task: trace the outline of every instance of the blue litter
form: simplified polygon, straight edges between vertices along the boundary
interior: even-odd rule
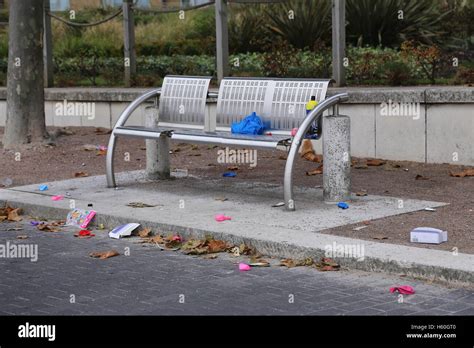
[[[247,116],[241,121],[237,123],[232,123],[231,128],[231,132],[234,134],[251,134],[255,135],[259,134],[260,135],[264,133],[265,127],[260,117],[255,113],[257,112],[252,112],[252,114]]]
[[[44,191],[48,190],[48,185],[40,185],[39,188],[40,191]]]
[[[342,209],[348,209],[349,207],[349,205],[347,203],[343,202],[339,202],[337,206]]]
[[[237,174],[234,172],[225,172],[224,174],[223,172],[223,177],[236,177]]]

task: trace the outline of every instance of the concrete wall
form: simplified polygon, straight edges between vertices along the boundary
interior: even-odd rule
[[[466,87],[442,87],[432,88],[421,87],[415,88],[334,88],[329,90],[328,96],[344,91],[349,93],[350,101],[340,106],[340,113],[351,116],[351,147],[353,156],[435,163],[445,163],[474,165],[474,88]],[[64,89],[53,88],[45,90],[46,103],[45,107],[47,126],[81,126],[112,127],[125,107],[135,98],[147,89],[108,89],[96,88],[92,89],[72,88]],[[95,102],[96,119],[91,120],[83,116],[55,116],[56,103],[65,101]],[[419,115],[402,115],[394,116],[384,115],[383,106],[391,100],[394,103],[401,103],[419,108]],[[144,107],[139,107],[129,120],[128,125],[144,125],[145,114]],[[6,115],[5,89],[0,89],[0,126],[4,126]],[[209,99],[208,104],[208,113],[215,114],[216,100]],[[315,150],[322,154],[321,141],[315,143]]]

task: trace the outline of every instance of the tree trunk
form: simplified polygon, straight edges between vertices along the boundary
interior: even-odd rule
[[[47,134],[45,125],[44,106],[43,46],[42,42],[43,28],[43,0],[9,1],[9,45],[7,87],[7,114],[5,130],[3,141],[5,148],[9,148],[30,142],[38,142],[44,140]]]

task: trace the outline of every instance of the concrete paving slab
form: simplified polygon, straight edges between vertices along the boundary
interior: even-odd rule
[[[281,186],[257,182],[244,182],[230,178],[211,180],[202,180],[196,177],[183,177],[168,181],[148,181],[143,171],[137,171],[118,174],[119,189],[106,189],[105,176],[88,177],[49,183],[49,191],[39,192],[38,185],[31,185],[0,190],[0,202],[9,201],[13,205],[23,207],[29,215],[64,219],[72,204],[79,208],[86,208],[90,202],[98,213],[95,223],[103,223],[109,228],[125,222],[139,222],[143,225],[163,231],[179,233],[186,237],[192,236],[199,237],[209,235],[235,243],[246,243],[254,246],[264,254],[281,257],[301,258],[310,256],[316,259],[325,256],[328,251],[344,251],[332,255],[343,267],[399,273],[425,278],[474,284],[474,255],[458,254],[442,251],[367,241],[318,233],[324,229],[421,210],[427,207],[440,207],[446,203],[380,196],[354,197],[346,211],[322,202],[322,189],[295,188],[296,212],[286,212],[283,207],[274,208],[273,204],[282,201],[283,191]],[[137,201],[158,206],[151,208],[127,208],[126,203]],[[231,216],[232,220],[219,223],[214,220],[216,213]],[[50,196],[67,193],[71,196],[61,201],[52,201]],[[216,200],[220,197],[226,197],[226,201]]]

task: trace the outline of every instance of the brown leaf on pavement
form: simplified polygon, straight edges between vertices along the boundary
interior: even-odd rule
[[[95,134],[99,135],[103,135],[110,134],[112,133],[112,129],[107,129],[102,127],[99,127],[95,128]]]
[[[207,242],[207,245],[209,253],[216,253],[226,251],[229,247],[225,241],[221,240],[211,240]]]
[[[239,170],[239,167],[237,166],[229,166],[227,169],[227,170],[232,171]]]
[[[388,237],[383,235],[377,235],[372,238],[378,240],[383,240],[388,239]]]
[[[26,235],[19,235],[15,238],[20,239],[28,239],[28,236]]]
[[[21,212],[21,209],[19,208],[15,208],[17,209],[12,209],[8,212],[7,219],[10,221],[20,221],[23,219],[19,216]]]
[[[323,165],[320,165],[319,167],[310,171],[307,171],[306,174],[308,176],[318,175],[323,173]]]
[[[108,250],[110,251],[105,251],[93,252],[89,254],[89,256],[94,258],[105,259],[120,255],[118,251],[114,250]]]
[[[358,191],[357,193],[356,191],[356,196],[366,196],[368,195],[366,191]]]
[[[320,262],[316,263],[315,266],[319,271],[339,271],[340,269],[340,265],[336,262],[333,260],[329,258],[322,258]]]
[[[428,180],[431,178],[425,177],[423,175],[417,174],[415,177],[415,180]]]

